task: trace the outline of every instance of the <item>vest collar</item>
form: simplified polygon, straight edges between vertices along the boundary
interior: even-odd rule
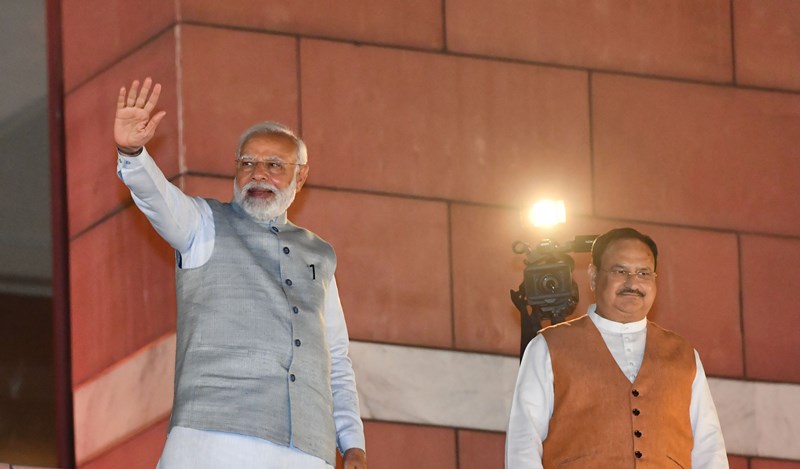
[[[587,314],[594,324],[600,331],[620,334],[627,333],[633,333],[645,330],[647,324],[647,320],[646,318],[639,321],[628,323],[619,323],[605,318],[596,313],[596,303],[589,306]]]

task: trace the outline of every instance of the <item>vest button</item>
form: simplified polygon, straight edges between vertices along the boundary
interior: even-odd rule
[[[292,309],[293,313],[295,314],[299,313],[299,308],[295,306]]]
[[[639,416],[640,414],[640,410],[636,408],[635,407],[632,411],[633,415],[635,416]]]
[[[638,430],[635,430],[634,432],[634,436],[637,438],[641,438],[642,436],[642,432]]]
[[[286,278],[285,283],[287,286],[291,286],[292,284],[292,283],[291,279],[287,279]]]
[[[634,389],[633,388],[632,394],[634,397],[638,397],[640,394],[638,390]]]
[[[285,254],[289,254],[290,253],[290,249],[288,247],[284,247],[283,250],[283,251]]]
[[[294,342],[294,344],[298,347],[300,347],[301,343],[302,342],[298,339],[297,338]]]
[[[290,378],[289,376],[291,382],[295,382],[296,378],[297,377],[293,374],[290,374]]]
[[[643,457],[643,455],[641,451],[635,451],[635,457],[639,459]]]

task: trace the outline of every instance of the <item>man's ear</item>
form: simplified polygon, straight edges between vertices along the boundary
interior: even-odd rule
[[[587,270],[590,280],[590,287],[591,291],[595,291],[596,287],[596,283],[597,275],[598,272],[596,267],[592,264],[589,264]]]
[[[301,166],[296,176],[296,192],[300,191],[307,179],[308,175],[309,168],[308,164],[306,164]]]

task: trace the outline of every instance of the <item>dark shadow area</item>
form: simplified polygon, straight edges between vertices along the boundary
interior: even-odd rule
[[[0,0],[0,74],[3,78],[3,86],[0,90],[0,177],[0,462],[20,466],[57,467],[56,382],[53,301],[53,249],[51,224],[50,129],[46,12],[45,0],[32,1]]]
[[[53,467],[57,466],[55,420],[55,405],[53,359],[52,300],[47,297],[0,294],[0,404],[0,461],[21,465]]]

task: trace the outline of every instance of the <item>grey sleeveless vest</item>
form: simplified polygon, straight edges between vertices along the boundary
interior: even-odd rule
[[[176,277],[178,310],[175,391],[170,427],[179,426],[256,436],[284,446],[292,444],[303,452],[316,456],[335,466],[336,444],[330,376],[330,357],[325,334],[323,303],[337,261],[332,246],[309,231],[287,222],[265,227],[253,221],[239,206],[208,200],[214,216],[215,236],[213,253],[207,263],[197,268],[177,269]]]

